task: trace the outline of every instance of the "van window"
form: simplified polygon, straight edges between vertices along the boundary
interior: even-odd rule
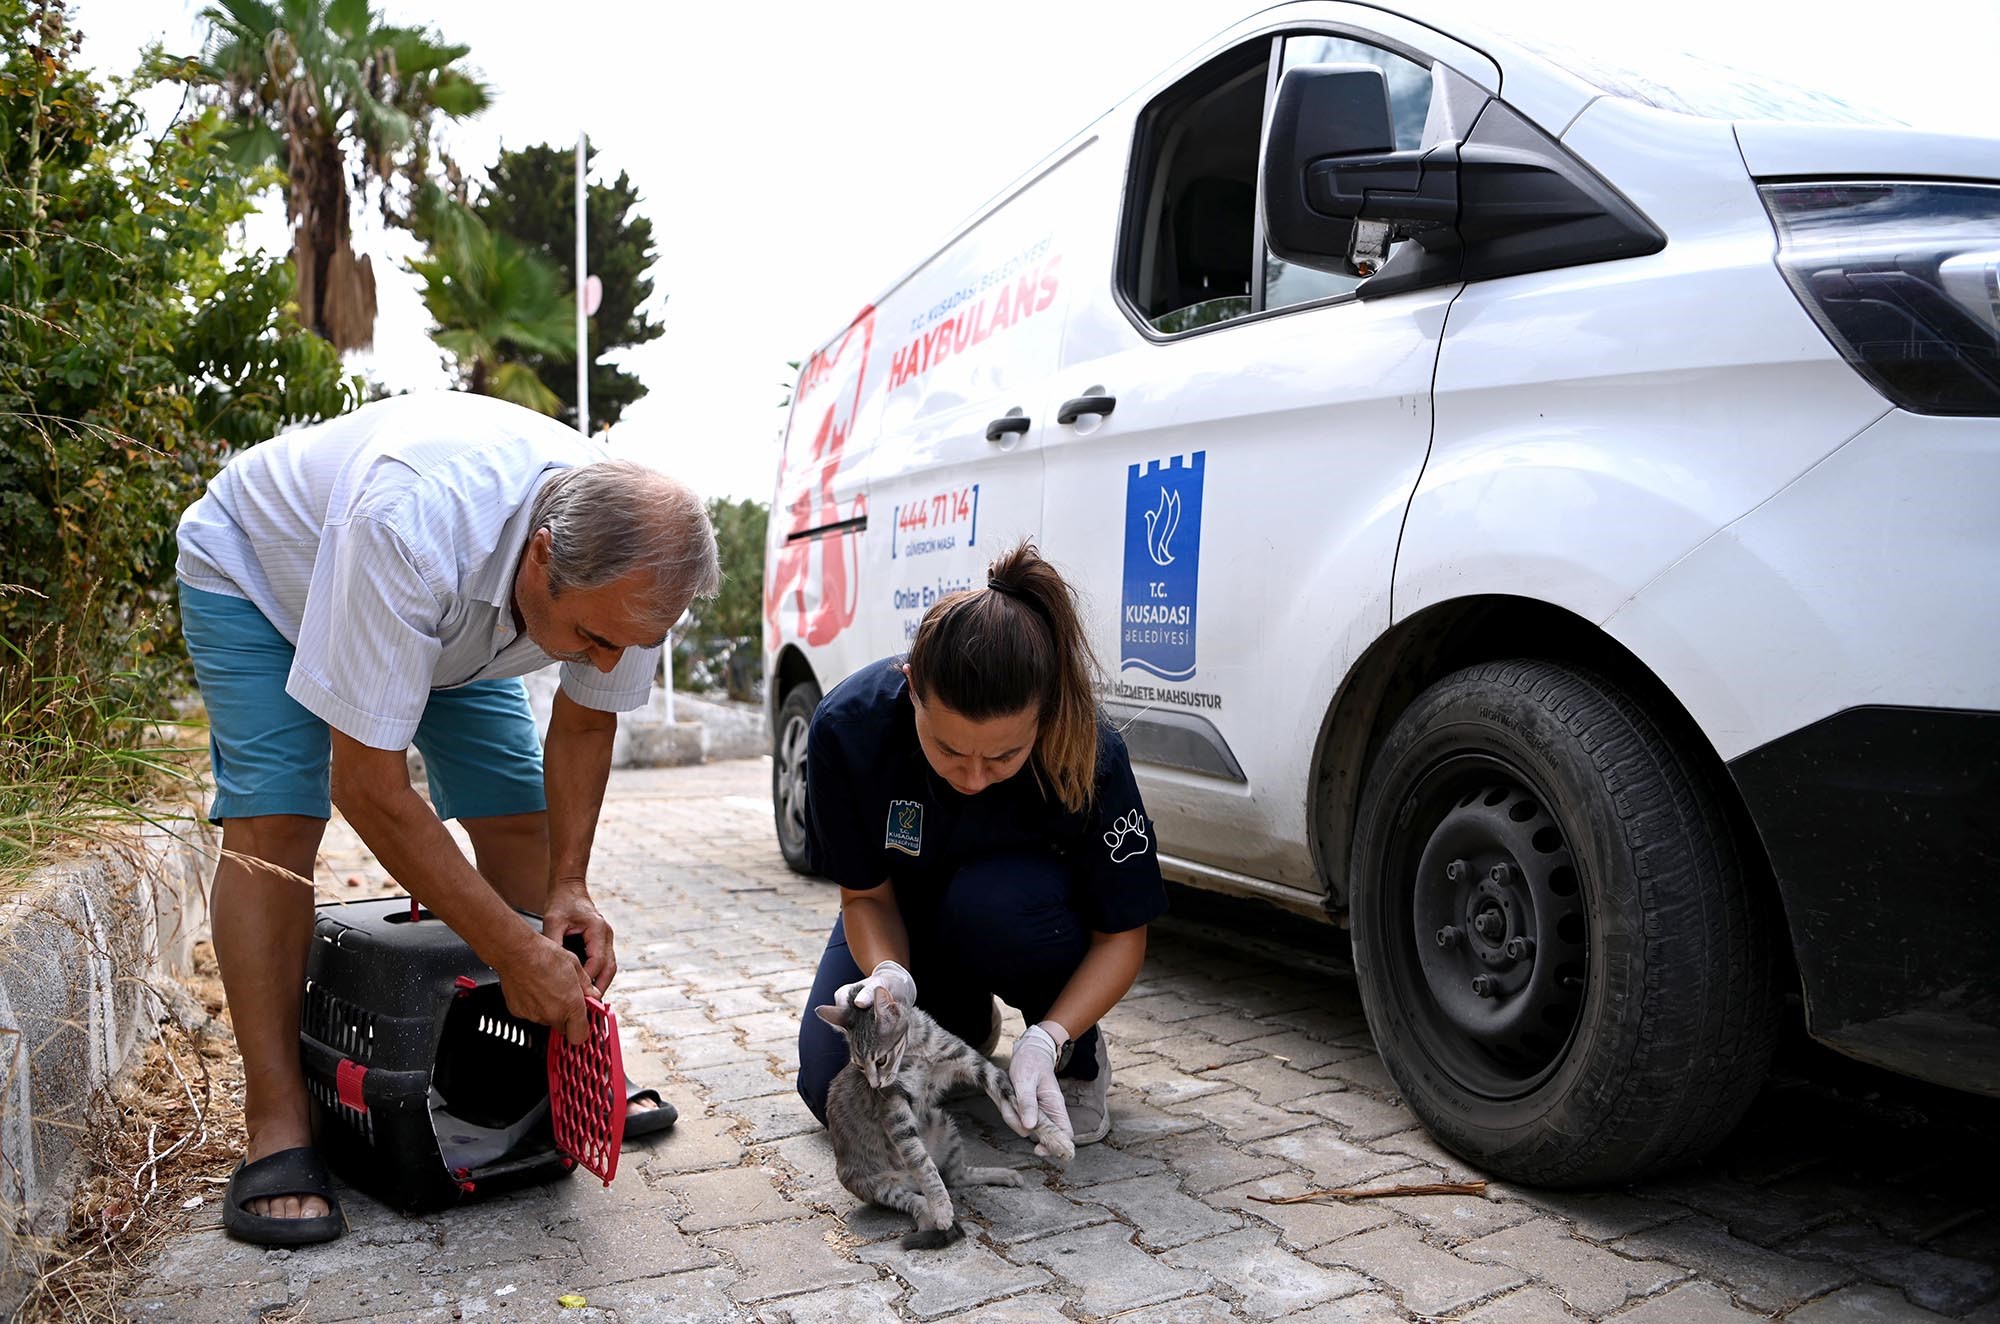
[[[1126,294],[1142,318],[1164,334],[1186,331],[1244,316],[1253,310],[1258,238],[1255,227],[1258,163],[1270,46],[1260,42],[1207,65],[1162,96],[1143,121],[1131,195],[1139,212],[1131,217],[1124,280]]]
[[[1384,70],[1398,150],[1421,146],[1431,99],[1431,72],[1424,66],[1390,51],[1349,37],[1305,33],[1245,45],[1205,65],[1161,95],[1142,117],[1134,161],[1121,284],[1132,307],[1153,329],[1168,335],[1210,326],[1249,314],[1347,294],[1360,279],[1293,265],[1270,253],[1257,229],[1257,189],[1271,61],[1276,53],[1283,69],[1315,63],[1369,63]]]
[[[1421,146],[1431,98],[1432,83],[1430,70],[1390,51],[1349,38],[1308,33],[1284,38],[1281,71],[1303,65],[1334,63],[1364,63],[1376,65],[1384,71],[1397,150],[1412,150]],[[1264,306],[1273,309],[1346,294],[1360,284],[1359,278],[1288,263],[1266,249],[1263,264],[1266,285]]]

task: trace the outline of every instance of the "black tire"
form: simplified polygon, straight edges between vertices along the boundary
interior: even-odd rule
[[[788,691],[778,711],[773,743],[772,782],[774,818],[778,843],[786,863],[795,872],[812,874],[805,829],[806,769],[806,736],[814,710],[822,697],[818,685],[806,681]]]
[[[1430,687],[1399,716],[1374,760],[1364,789],[1353,853],[1351,905],[1354,959],[1367,1019],[1387,1068],[1416,1113],[1442,1144],[1491,1173],[1533,1185],[1580,1186],[1622,1182],[1694,1159],[1728,1135],[1753,1100],[1770,1064],[1781,1012],[1769,901],[1745,871],[1729,820],[1705,776],[1629,696],[1603,677],[1543,661],[1503,661],[1459,671]]]

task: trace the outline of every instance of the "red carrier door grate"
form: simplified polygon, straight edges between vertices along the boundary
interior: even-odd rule
[[[587,999],[590,1027],[586,1042],[572,1047],[561,1033],[551,1030],[548,1040],[548,1072],[552,1123],[556,1148],[609,1185],[615,1175],[625,1127],[626,1106],[621,1050],[614,1013],[601,1001]]]

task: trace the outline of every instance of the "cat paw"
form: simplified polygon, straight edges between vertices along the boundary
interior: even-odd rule
[[[1032,1134],[1038,1152],[1061,1164],[1066,1164],[1075,1157],[1075,1147],[1072,1138],[1058,1127],[1044,1124],[1036,1128]]]

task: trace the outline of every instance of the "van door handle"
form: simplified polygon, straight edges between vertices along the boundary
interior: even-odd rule
[[[990,442],[997,442],[1009,434],[1024,434],[1031,429],[1031,418],[1019,415],[1011,415],[992,420],[987,426],[985,433],[985,439]]]
[[[1105,416],[1112,413],[1116,403],[1115,397],[1104,395],[1093,395],[1074,398],[1062,403],[1056,417],[1059,424],[1068,425],[1075,423],[1078,418],[1087,415]]]

